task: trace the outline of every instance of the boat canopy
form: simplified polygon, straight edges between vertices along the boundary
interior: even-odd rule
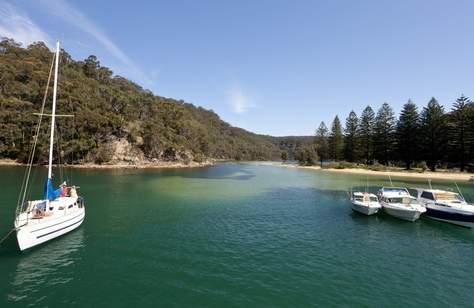
[[[436,200],[445,201],[463,201],[462,197],[455,193],[451,192],[438,192],[434,193]]]
[[[407,193],[407,190],[405,188],[391,187],[384,187],[381,189],[385,192],[400,193]]]
[[[44,199],[49,200],[53,200],[59,197],[61,193],[61,188],[54,190],[52,182],[53,181],[49,178],[48,178],[45,183],[44,188]]]

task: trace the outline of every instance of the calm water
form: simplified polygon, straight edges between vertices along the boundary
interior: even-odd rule
[[[401,221],[383,214],[373,217],[361,216],[351,211],[346,192],[351,185],[366,185],[366,176],[345,175],[252,164],[222,164],[214,167],[190,170],[75,170],[66,172],[81,186],[80,193],[86,197],[87,218],[79,229],[47,244],[23,253],[19,252],[13,235],[0,249],[0,307],[33,305],[56,307],[62,305],[124,307],[160,306],[239,307],[269,306],[276,307],[314,306],[417,307],[474,306],[474,231],[425,219],[412,223]],[[0,172],[0,230],[3,235],[11,227],[17,195],[23,172],[23,168],[1,167]],[[474,198],[474,185],[467,183],[460,187],[467,197]],[[371,178],[370,186],[387,184],[386,178]],[[407,186],[425,185],[424,181],[402,180]],[[436,187],[452,187],[451,183],[433,182]],[[45,170],[36,171],[36,179],[40,180]]]

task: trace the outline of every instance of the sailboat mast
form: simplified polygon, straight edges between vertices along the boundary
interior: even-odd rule
[[[48,178],[51,179],[52,177],[52,164],[53,156],[54,134],[55,123],[56,101],[57,92],[58,70],[59,60],[60,44],[57,40],[56,47],[55,66],[54,79],[53,94],[53,98],[51,118],[51,123],[50,142],[49,155],[48,174]]]

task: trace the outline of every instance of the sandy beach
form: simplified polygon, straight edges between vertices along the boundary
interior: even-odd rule
[[[96,164],[90,163],[70,165],[66,164],[61,167],[68,168],[91,169],[149,169],[184,168],[196,168],[210,166],[214,165],[216,161],[210,160],[202,162],[191,162],[187,163],[181,162],[169,162],[165,161],[151,162],[145,162],[137,164],[133,164],[121,162],[102,164]],[[21,166],[26,165],[16,161],[8,159],[2,159],[0,162],[0,166]]]
[[[445,171],[429,172],[429,171],[422,173],[414,171],[375,171],[364,169],[359,168],[347,169],[323,169],[318,166],[300,166],[296,164],[286,164],[280,163],[279,165],[283,167],[294,168],[299,168],[304,169],[315,170],[323,172],[330,172],[350,174],[355,174],[375,176],[385,176],[410,178],[437,179],[445,180],[462,181],[468,181],[474,174],[472,173],[446,172]]]

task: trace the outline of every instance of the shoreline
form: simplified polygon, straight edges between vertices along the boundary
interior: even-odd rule
[[[452,180],[464,181],[468,182],[474,175],[473,173],[445,172],[443,171],[431,172],[426,172],[422,173],[414,171],[410,172],[410,171],[401,170],[393,171],[375,171],[366,169],[358,168],[336,169],[326,169],[319,166],[302,166],[295,164],[287,164],[281,163],[280,166],[287,168],[294,168],[303,169],[326,172],[349,174],[365,175],[376,176],[382,176],[401,177],[410,178],[427,179]]]
[[[216,161],[214,160],[208,160],[203,162],[192,162],[188,163],[180,162],[169,162],[165,161],[153,162],[149,162],[137,164],[132,164],[120,162],[117,163],[101,164],[88,163],[71,165],[67,164],[61,166],[65,168],[86,169],[161,169],[184,168],[199,168],[204,167],[211,166],[215,165]],[[22,163],[9,159],[0,159],[0,166],[26,166],[26,164]],[[40,167],[46,167],[46,165],[34,165]],[[57,167],[57,165],[53,165],[53,167]]]

